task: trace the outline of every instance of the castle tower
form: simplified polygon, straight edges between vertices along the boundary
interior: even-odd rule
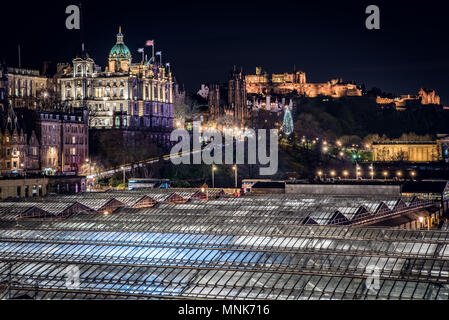
[[[233,72],[229,81],[228,96],[228,100],[229,106],[233,112],[235,118],[243,123],[247,121],[249,117],[248,112],[247,103],[246,82],[245,77],[242,72],[237,73]]]

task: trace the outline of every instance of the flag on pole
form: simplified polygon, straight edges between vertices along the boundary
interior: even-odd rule
[[[158,55],[161,55],[161,51],[158,51],[154,54]]]
[[[148,46],[154,46],[154,40],[147,40],[145,45]]]
[[[144,48],[138,48],[138,50],[136,50],[140,53],[143,53],[144,52]]]

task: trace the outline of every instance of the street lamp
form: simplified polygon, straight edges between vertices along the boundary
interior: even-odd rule
[[[422,226],[423,222],[424,222],[424,218],[423,217],[419,217],[420,226],[419,226],[421,230]]]
[[[91,168],[91,160],[88,158],[86,158],[86,162],[90,163],[89,164],[89,175],[90,179],[89,188],[89,192],[91,192],[92,186]]]
[[[415,178],[416,174],[415,170],[414,172],[413,170],[410,174],[412,178],[412,180]]]
[[[233,168],[235,175],[235,187],[237,190],[237,183],[238,185],[237,176],[238,178],[237,172],[238,168],[237,170],[237,165],[234,165]]]
[[[216,169],[216,167],[214,166],[212,166],[212,188],[214,188],[214,173]]]
[[[331,177],[333,177],[337,174],[336,173],[333,169],[330,173]]]
[[[208,191],[209,190],[205,190],[204,186],[202,189],[201,187],[201,192],[204,193],[206,191],[206,200],[208,200]]]
[[[360,167],[357,163],[356,168],[356,178],[358,179],[361,174],[362,174],[360,170],[362,169]]]
[[[323,173],[320,169],[317,173],[319,177],[319,178],[321,181],[321,177]]]
[[[126,181],[124,180],[126,180],[125,173],[125,166],[122,166],[121,168],[123,171],[123,187],[125,190],[125,185]]]
[[[387,175],[388,177],[388,172],[387,171],[383,171],[383,175],[386,181]]]
[[[399,170],[396,174],[399,179],[400,179],[401,175],[402,177],[402,172],[400,171]]]
[[[350,173],[346,170],[343,171],[343,175],[346,179],[347,177],[349,174]]]

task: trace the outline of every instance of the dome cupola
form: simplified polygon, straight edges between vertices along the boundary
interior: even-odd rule
[[[121,27],[119,27],[119,31],[117,35],[117,40],[115,44],[110,51],[109,56],[109,72],[118,72],[123,71],[127,72],[131,63],[132,57],[129,48],[125,45],[124,41],[124,37],[121,31]]]

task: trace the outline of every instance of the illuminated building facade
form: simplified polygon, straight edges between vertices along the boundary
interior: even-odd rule
[[[376,162],[404,161],[411,162],[432,162],[440,160],[441,154],[438,143],[436,142],[393,142],[373,143],[373,160]]]
[[[170,132],[173,126],[173,80],[170,68],[152,60],[132,64],[132,54],[124,42],[124,36],[119,29],[116,43],[109,52],[108,65],[103,72],[94,62],[84,50],[72,62],[72,66],[65,69],[64,74],[58,79],[62,103],[77,108],[89,108],[89,127],[94,128],[145,128],[155,131]]]
[[[400,97],[392,98],[387,98],[378,96],[376,99],[376,103],[383,105],[394,105],[397,110],[405,110],[407,106],[411,104],[426,105],[440,105],[441,103],[439,95],[437,95],[435,90],[429,89],[425,89],[421,88],[417,95],[401,95]]]
[[[277,94],[289,94],[294,93],[308,97],[327,96],[337,98],[348,96],[360,96],[363,94],[356,84],[343,82],[341,79],[335,79],[325,83],[308,83],[306,80],[306,75],[304,71],[295,70],[294,73],[272,74],[271,79],[267,73],[263,73],[261,68],[257,66],[255,75],[246,75],[246,89],[248,93],[261,94],[268,94],[272,93]]]
[[[57,172],[66,173],[71,172],[78,173],[88,157],[88,127],[85,119],[86,115],[43,112],[38,112],[37,131],[41,141],[40,154],[41,170],[49,174],[53,174]]]
[[[0,63],[0,112],[6,110],[8,106],[8,101],[7,97],[8,93],[8,86],[7,71],[4,65]]]
[[[24,108],[35,109],[44,102],[47,97],[48,93],[46,92],[47,88],[47,77],[40,75],[38,70],[19,68],[7,68],[8,90],[8,94],[9,104],[16,108]]]
[[[11,108],[6,112],[0,112],[0,174],[46,173],[51,174],[59,173],[66,174],[78,173],[88,157],[88,137],[87,114],[69,114],[57,112],[48,112],[19,109],[15,111]]]
[[[211,116],[216,122],[222,117],[228,116],[233,119],[234,122],[245,125],[250,119],[251,114],[247,98],[246,85],[246,79],[242,72],[237,72],[234,70],[230,75],[229,82],[225,85],[211,85],[208,94],[208,103]]]
[[[26,123],[23,117],[18,117],[11,107],[8,112],[0,112],[0,173],[5,174],[39,171],[39,155],[40,145],[35,130]]]

